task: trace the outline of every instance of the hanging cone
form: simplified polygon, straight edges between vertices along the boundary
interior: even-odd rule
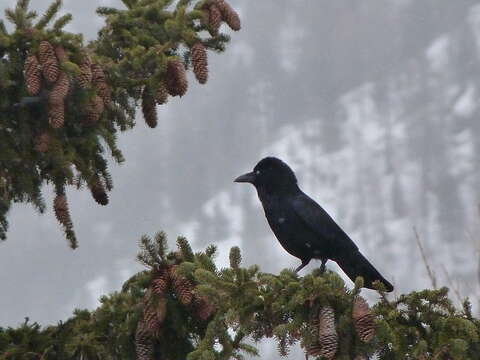
[[[67,75],[67,74],[62,71],[59,75],[57,80],[50,93],[49,94],[48,100],[50,104],[55,104],[63,102],[68,93],[69,89],[69,79]]]
[[[157,89],[155,95],[155,101],[160,105],[167,103],[168,99],[168,92],[164,84],[163,81]]]
[[[201,42],[197,42],[192,46],[191,51],[191,58],[193,66],[193,71],[199,83],[204,84],[207,82],[208,76],[208,62],[207,53],[205,47]]]
[[[42,41],[39,46],[39,50],[38,52],[40,64],[44,64],[48,61],[57,61],[54,49],[51,44],[47,41]]]
[[[150,128],[156,128],[158,120],[155,100],[150,91],[147,87],[145,87],[142,94],[142,110],[145,121]]]
[[[337,351],[338,345],[338,336],[336,332],[335,325],[335,320],[334,313],[333,309],[329,306],[325,306],[320,310],[319,317],[319,331],[318,329],[319,343],[321,348],[320,355],[329,360],[334,358]]]
[[[43,153],[47,151],[48,151],[49,144],[50,140],[50,137],[48,133],[42,133],[35,138],[34,143],[34,149],[38,152]]]
[[[193,286],[190,281],[181,276],[176,274],[176,266],[171,268],[170,275],[172,282],[174,292],[177,298],[183,305],[187,305],[191,303],[193,298]]]
[[[135,335],[136,360],[153,360],[153,355],[154,349],[153,342],[150,335],[146,329],[144,321],[140,321],[137,326],[137,329]]]
[[[104,110],[104,105],[103,101],[100,97],[96,95],[89,103],[87,106],[86,113],[83,121],[83,125],[88,126],[92,126],[98,122]]]
[[[41,76],[40,65],[36,56],[29,56],[26,60],[24,66],[24,77],[28,95],[34,96],[38,94],[41,88]]]
[[[168,268],[166,267],[162,267],[159,272],[152,281],[152,285],[151,286],[153,293],[154,293],[159,296],[164,296],[168,287],[168,286],[170,279],[170,272]]]
[[[91,192],[92,196],[97,203],[104,206],[108,204],[109,200],[104,186],[98,177],[97,178],[95,182],[91,187]]]
[[[360,339],[364,342],[368,342],[372,340],[375,334],[375,325],[374,316],[369,308],[368,304],[363,297],[359,296],[354,298],[353,306],[352,315],[357,333]]]
[[[179,59],[169,60],[167,67],[166,86],[168,91],[171,96],[184,96],[188,88],[188,83],[185,68],[183,63]]]
[[[65,195],[63,194],[57,194],[54,200],[54,211],[57,219],[66,229],[70,229],[72,226],[72,224],[69,212],[67,200]]]
[[[211,4],[208,10],[208,19],[209,31],[212,36],[217,36],[222,22],[222,15],[220,10],[215,4]]]
[[[89,88],[91,84],[92,78],[92,74],[91,67],[87,64],[82,64],[78,67],[80,68],[80,73],[76,78],[76,80],[79,86],[84,89]]]
[[[195,294],[192,301],[194,309],[194,315],[202,321],[206,321],[207,320],[213,315],[215,311],[215,307],[203,296],[202,296]]]
[[[102,99],[107,106],[111,101],[111,90],[106,81],[106,77],[104,72],[102,68],[97,64],[91,64],[92,78],[92,83],[97,93]]]
[[[65,50],[63,46],[60,45],[55,48],[55,54],[57,58],[60,63],[67,61],[68,61],[68,58]]]
[[[215,0],[216,5],[220,11],[223,20],[228,24],[231,29],[235,31],[239,31],[241,28],[241,22],[238,13],[224,0]]]
[[[58,62],[55,57],[55,60],[48,60],[44,63],[42,65],[42,72],[44,77],[47,81],[47,82],[51,84],[56,82],[58,78],[59,74],[59,67]]]
[[[321,351],[321,347],[319,341],[319,312],[318,311],[311,313],[311,314],[309,322],[309,330],[314,340],[311,344],[308,345],[306,349],[307,355],[312,356],[317,356],[319,355]]]
[[[48,113],[49,123],[52,127],[56,129],[60,128],[64,125],[65,113],[65,109],[64,104],[65,103],[62,102],[58,103],[49,103],[48,108]]]

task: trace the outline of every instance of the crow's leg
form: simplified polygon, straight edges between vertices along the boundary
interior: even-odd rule
[[[309,263],[311,259],[304,259],[299,267],[296,268],[295,272],[297,273]]]
[[[323,274],[326,270],[326,261],[327,263],[328,259],[321,259],[321,263],[320,272]]]

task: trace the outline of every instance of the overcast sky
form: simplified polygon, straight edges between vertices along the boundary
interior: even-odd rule
[[[159,109],[159,126],[153,130],[146,127],[140,117],[134,130],[120,135],[120,146],[126,158],[125,165],[111,167],[115,185],[109,206],[99,207],[86,191],[68,190],[69,203],[80,247],[74,251],[69,248],[49,206],[47,213],[39,216],[29,205],[16,204],[9,214],[10,228],[7,241],[0,244],[0,322],[2,326],[19,324],[25,316],[44,324],[64,319],[77,307],[94,308],[101,294],[119,289],[123,281],[142,267],[134,261],[137,250],[137,241],[142,234],[165,229],[172,243],[178,234],[192,235],[196,249],[214,241],[220,245],[219,263],[226,263],[228,246],[241,245],[246,263],[259,263],[264,271],[276,271],[299,262],[282,251],[266,224],[252,188],[231,183],[234,177],[251,169],[263,155],[271,154],[285,157],[298,167],[300,182],[361,240],[359,244],[374,262],[406,290],[429,285],[424,269],[419,265],[416,284],[408,282],[409,274],[397,274],[402,261],[394,250],[394,229],[400,228],[397,245],[414,250],[411,226],[419,226],[423,234],[437,235],[442,214],[427,208],[417,215],[413,196],[425,188],[401,176],[408,173],[411,154],[402,158],[403,150],[411,148],[410,137],[403,128],[393,129],[393,147],[376,148],[379,131],[372,121],[374,112],[382,120],[393,107],[375,97],[385,96],[393,83],[401,90],[413,93],[438,78],[429,67],[428,52],[437,60],[442,57],[442,43],[434,43],[443,35],[454,45],[457,52],[477,46],[470,30],[474,0],[445,0],[416,2],[405,0],[340,1],[274,0],[249,1],[230,0],[241,15],[243,28],[239,33],[232,33],[232,41],[224,54],[210,56],[210,79],[204,87],[192,80],[188,94]],[[65,1],[64,10],[74,13],[74,20],[68,30],[85,33],[86,39],[92,39],[103,22],[94,13],[96,6],[118,5],[119,1]],[[399,113],[391,117],[408,125],[439,101],[438,96],[415,106],[415,112],[408,112],[415,100],[416,94],[397,107]],[[399,201],[388,196],[368,203],[396,181],[397,174],[407,201],[406,210],[399,210],[398,217],[380,209],[379,205],[398,205]],[[471,95],[458,104],[461,124],[469,130],[476,131],[476,84]],[[472,180],[460,190],[456,215],[475,207],[479,199]],[[451,194],[459,179],[434,168],[441,181],[437,183],[423,182],[435,194]],[[460,97],[467,75],[454,72],[479,61],[464,55],[464,62],[448,62],[453,79],[447,80],[461,88],[455,96]],[[397,170],[383,170],[383,165],[368,168],[377,161],[373,156],[389,157],[393,152]],[[448,212],[452,228],[463,237],[467,225]],[[457,141],[448,129],[438,135],[438,147]],[[475,275],[476,261],[462,259],[462,273]],[[49,1],[35,0],[32,6],[41,13]],[[45,188],[46,201],[51,205],[53,189]],[[472,38],[464,43],[454,42],[463,36],[462,30]],[[0,0],[0,8],[11,6],[13,1]],[[424,145],[418,154],[429,154],[430,146]],[[376,184],[368,175],[377,173],[381,175]],[[443,208],[441,197],[431,208]],[[364,174],[350,181],[347,174]],[[419,255],[410,253],[408,257],[421,261]],[[367,192],[357,198],[359,186]],[[448,256],[448,248],[437,245]],[[460,151],[460,159],[470,156]],[[394,99],[403,95],[391,92]],[[372,111],[377,100],[378,112]],[[388,264],[395,257],[395,267]],[[248,216],[241,212],[248,208]]]

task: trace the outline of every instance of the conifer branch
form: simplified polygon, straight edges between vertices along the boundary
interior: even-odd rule
[[[35,26],[36,29],[41,30],[45,28],[52,20],[57,14],[60,9],[62,5],[62,0],[54,0],[50,6],[49,6],[44,14]]]

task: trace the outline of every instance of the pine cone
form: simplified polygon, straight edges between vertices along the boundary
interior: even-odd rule
[[[50,140],[50,137],[48,133],[42,133],[35,138],[34,143],[34,149],[38,152],[44,153],[44,152],[48,151],[49,144]]]
[[[106,81],[106,77],[104,72],[102,68],[97,64],[91,64],[92,76],[92,83],[97,93],[103,100],[105,105],[108,105],[111,101],[111,90]]]
[[[67,74],[62,71],[59,75],[57,80],[50,93],[49,92],[49,96],[48,100],[50,104],[54,104],[63,103],[64,100],[68,93],[69,89],[69,79],[67,75]]]
[[[372,340],[374,336],[375,332],[375,327],[374,316],[369,308],[368,304],[362,296],[358,296],[354,299],[353,306],[352,315],[357,333],[360,339],[364,342],[368,342]]]
[[[95,84],[102,82],[106,82],[106,77],[104,72],[101,66],[97,64],[91,64],[92,78],[92,82]]]
[[[52,60],[48,60],[42,64],[42,69],[43,75],[47,82],[51,84],[56,82],[58,78],[59,74],[59,67],[57,59]]]
[[[158,121],[155,100],[150,91],[147,87],[145,87],[142,94],[142,110],[145,121],[149,127],[154,128],[157,126]]]
[[[306,350],[308,355],[311,356],[317,356],[319,355],[321,351],[321,347],[319,341],[319,319],[318,315],[319,315],[318,311],[313,313],[312,313],[310,318],[309,325],[309,330],[311,334],[313,339],[315,339],[312,343],[307,346]]]
[[[194,308],[194,315],[200,319],[201,321],[205,321],[209,319],[214,313],[215,311],[215,307],[211,304],[208,301],[204,296],[200,296],[195,294],[192,301]]]
[[[80,73],[76,78],[76,80],[80,87],[84,89],[89,88],[91,84],[92,78],[92,74],[91,67],[87,64],[81,64],[79,68],[80,68]]]
[[[319,343],[321,348],[320,355],[324,357],[329,360],[334,358],[337,351],[338,343],[338,336],[336,332],[335,325],[335,320],[334,313],[333,309],[329,306],[325,306],[320,310],[319,317]]]
[[[96,95],[89,103],[87,106],[86,113],[83,123],[86,126],[92,126],[99,121],[100,118],[104,110],[104,105],[103,101],[100,97]]]
[[[212,36],[217,36],[222,22],[222,15],[220,10],[215,4],[211,4],[208,10],[209,18],[208,16],[209,31]]]
[[[353,359],[356,360],[368,360],[368,358],[366,356],[362,355],[358,355]]]
[[[63,126],[65,117],[65,107],[63,102],[58,102],[60,103],[49,103],[48,108],[48,114],[49,122],[53,129],[54,128],[60,128]]]
[[[165,267],[160,270],[159,274],[155,276],[156,277],[152,280],[152,284],[151,286],[153,293],[160,296],[164,296],[166,291],[167,290],[170,279],[170,272],[168,268]]]
[[[47,41],[42,41],[39,46],[39,58],[40,64],[44,64],[48,61],[57,61],[54,49],[52,45]]]
[[[65,50],[63,46],[60,45],[55,48],[55,53],[57,58],[60,63],[67,61],[68,61],[68,58]]]
[[[95,89],[97,93],[102,99],[105,105],[107,105],[111,103],[111,90],[107,83],[105,82],[95,83]]]
[[[27,91],[29,95],[33,96],[38,94],[41,88],[41,76],[40,65],[36,56],[29,56],[26,60],[24,66],[24,75]]]
[[[168,92],[164,84],[163,81],[157,89],[155,95],[155,99],[157,103],[157,104],[161,105],[167,103],[168,99]]]
[[[97,203],[101,205],[107,205],[109,201],[107,193],[106,193],[104,185],[102,183],[98,177],[93,185],[92,185],[90,191],[91,189],[92,196]]]
[[[216,5],[220,11],[223,20],[228,24],[231,29],[235,31],[239,31],[241,28],[241,22],[238,13],[224,0],[215,0]]]
[[[63,194],[57,194],[54,200],[54,211],[57,219],[66,229],[71,228],[72,225],[68,207],[68,203],[65,195]]]
[[[188,88],[188,83],[186,75],[186,71],[183,63],[179,59],[169,60],[167,67],[166,86],[168,91],[171,96],[184,96]]]
[[[197,42],[192,46],[191,51],[191,56],[193,67],[193,71],[199,83],[204,84],[207,82],[208,76],[208,62],[207,53],[205,47],[201,42]]]
[[[136,357],[137,360],[153,360],[153,355],[154,349],[153,342],[150,335],[146,329],[144,322],[140,321],[137,326],[135,337]]]
[[[176,274],[176,268],[175,266],[171,268],[170,275],[172,281],[173,289],[177,298],[183,305],[187,305],[191,303],[193,298],[193,286],[190,281],[181,276]]]

